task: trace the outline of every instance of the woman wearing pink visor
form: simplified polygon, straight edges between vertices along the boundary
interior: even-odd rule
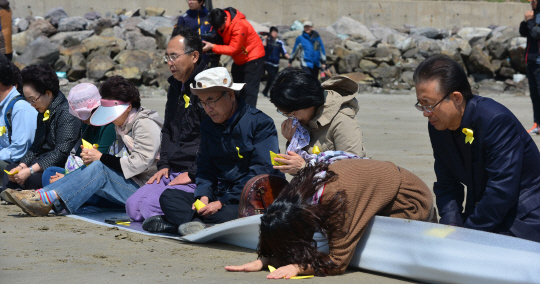
[[[86,167],[82,167],[61,179],[38,191],[38,196],[16,200],[16,204],[31,216],[46,216],[54,205],[56,211],[63,209],[73,213],[95,194],[116,203],[125,204],[126,200],[157,171],[156,165],[158,157],[161,137],[161,128],[163,124],[156,111],[141,108],[139,91],[122,76],[113,76],[103,83],[100,89],[101,97],[101,104],[89,120],[92,125],[101,126],[112,122],[115,126],[117,140],[111,146],[108,154],[103,154],[96,149],[83,149],[81,155]]]

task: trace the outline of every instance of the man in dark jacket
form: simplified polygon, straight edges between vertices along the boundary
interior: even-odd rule
[[[539,53],[540,27],[540,12],[537,0],[531,1],[532,10],[526,12],[525,14],[524,21],[521,22],[519,30],[522,37],[527,37],[527,45],[525,58],[527,65],[527,75],[529,83],[530,95],[533,106],[533,113],[534,125],[528,132],[531,134],[540,134],[540,60]]]
[[[131,218],[136,221],[142,221],[151,217],[163,215],[159,205],[159,198],[162,192],[166,189],[178,190],[192,193],[195,189],[195,177],[197,169],[196,158],[200,140],[200,124],[207,116],[203,109],[197,105],[198,97],[191,94],[190,86],[196,75],[206,68],[206,63],[201,59],[202,49],[202,42],[197,33],[187,27],[181,26],[174,29],[166,51],[165,60],[168,64],[173,75],[168,79],[170,86],[166,105],[164,125],[162,131],[160,159],[157,165],[159,170],[149,181],[126,201],[126,211]]]
[[[309,74],[310,74],[317,78],[319,73],[320,69],[324,70],[326,67],[325,63],[326,61],[326,57],[324,45],[318,33],[313,30],[313,23],[310,21],[304,21],[304,30],[303,34],[297,37],[292,53],[289,59],[289,67],[297,56],[300,58],[302,70]]]
[[[270,158],[270,151],[279,152],[277,132],[273,120],[261,111],[249,106],[241,99],[236,97],[235,92],[240,90],[245,84],[234,84],[229,74],[225,68],[219,67],[206,70],[195,77],[195,81],[191,87],[191,91],[199,97],[200,103],[210,118],[201,123],[201,145],[197,159],[197,174],[196,179],[197,187],[194,193],[171,190],[165,190],[160,199],[160,204],[165,216],[163,218],[171,225],[165,228],[178,228],[178,233],[182,235],[193,233],[204,228],[206,224],[216,224],[226,222],[238,218],[239,199],[243,188],[247,181],[256,175],[265,174],[272,174],[284,177],[278,170],[274,170]],[[195,211],[193,205],[197,198],[206,206]]]
[[[268,77],[267,82],[265,88],[262,92],[264,96],[268,97],[268,93],[272,85],[279,70],[279,64],[281,56],[285,56],[288,60],[289,56],[286,50],[282,41],[278,39],[278,29],[273,26],[270,29],[270,33],[263,38],[263,44],[265,47],[265,68],[267,72]]]
[[[435,171],[437,178],[433,188],[440,216],[440,223],[507,235],[540,242],[540,169],[538,165],[540,154],[536,145],[519,121],[507,108],[491,99],[473,95],[465,73],[458,63],[445,56],[439,55],[427,59],[419,65],[414,75],[418,102],[416,106],[430,122],[428,127],[435,160]],[[464,184],[467,188],[467,194],[464,193]],[[465,199],[465,211],[462,205]]]

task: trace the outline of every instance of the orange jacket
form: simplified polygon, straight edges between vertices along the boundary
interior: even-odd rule
[[[252,26],[246,19],[244,14],[232,8],[228,8],[224,10],[227,15],[227,19],[225,25],[225,29],[217,32],[222,36],[225,45],[214,45],[212,52],[219,54],[228,55],[232,57],[235,64],[242,65],[248,62],[265,56],[265,50],[262,41]],[[233,15],[231,18],[231,11]]]

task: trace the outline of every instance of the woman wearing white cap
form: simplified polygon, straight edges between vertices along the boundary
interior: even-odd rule
[[[38,198],[15,199],[16,204],[31,216],[46,216],[54,205],[57,212],[62,208],[73,213],[95,194],[117,203],[125,204],[126,200],[157,171],[156,164],[158,158],[161,136],[161,128],[163,124],[156,111],[146,109],[140,105],[140,96],[138,90],[122,76],[113,76],[103,83],[100,89],[101,97],[101,104],[90,119],[91,125],[102,126],[112,122],[115,126],[117,139],[111,146],[108,154],[103,154],[94,148],[82,150],[81,157],[87,166],[76,171],[42,189]]]

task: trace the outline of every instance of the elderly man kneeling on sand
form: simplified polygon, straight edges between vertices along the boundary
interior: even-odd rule
[[[278,137],[274,122],[271,118],[259,110],[246,104],[242,99],[236,96],[235,91],[240,91],[245,84],[234,84],[226,68],[219,67],[206,70],[197,75],[190,91],[200,99],[200,105],[210,117],[201,123],[201,141],[197,160],[196,189],[194,193],[169,189],[165,190],[160,198],[160,205],[164,215],[155,216],[144,220],[143,227],[146,231],[176,233],[183,235],[194,233],[205,228],[206,224],[218,224],[238,218],[239,199],[243,188],[247,181],[256,175],[265,174],[284,175],[272,167],[269,151],[279,152]],[[204,207],[196,210],[194,204],[197,199],[204,203]]]

